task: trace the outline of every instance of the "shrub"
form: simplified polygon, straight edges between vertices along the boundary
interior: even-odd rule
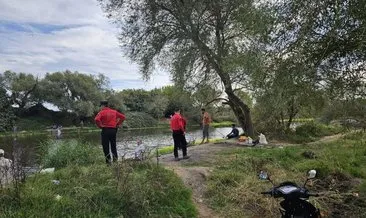
[[[152,127],[158,125],[158,121],[148,114],[143,112],[127,112],[126,115],[126,120],[123,124],[125,127],[130,128]]]
[[[297,127],[295,131],[295,134],[299,136],[310,137],[318,137],[330,135],[338,133],[342,130],[337,127],[324,125],[325,124],[321,124],[314,122],[309,122]]]
[[[53,141],[49,141],[42,145],[43,154],[41,162],[44,167],[51,167],[60,168],[65,167],[69,165],[85,165],[92,164],[98,162],[103,162],[102,152],[96,147],[89,144],[80,142],[76,140],[66,140],[62,141],[54,140]]]

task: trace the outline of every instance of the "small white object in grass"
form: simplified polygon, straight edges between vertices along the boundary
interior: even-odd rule
[[[60,183],[60,181],[58,180],[51,180],[52,183],[56,185],[59,185]]]
[[[56,194],[55,198],[58,202],[62,197],[63,196],[57,195]]]
[[[55,170],[55,168],[44,168],[46,169],[43,169],[39,172],[42,173],[53,173]]]
[[[316,174],[316,170],[311,170],[310,169],[308,178],[315,178]]]

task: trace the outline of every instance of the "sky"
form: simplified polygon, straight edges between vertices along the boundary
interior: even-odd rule
[[[33,74],[39,77],[43,76],[48,72],[53,72],[69,70],[89,74],[96,74],[101,73],[107,76],[111,82],[111,88],[118,90],[130,88],[147,90],[171,84],[169,73],[162,70],[155,71],[150,80],[145,82],[138,70],[138,66],[125,57],[118,43],[117,36],[118,30],[104,15],[101,8],[96,0],[0,0],[0,73],[8,70]]]

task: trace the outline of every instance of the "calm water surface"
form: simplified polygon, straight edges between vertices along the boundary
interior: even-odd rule
[[[56,132],[49,132],[44,134],[28,135],[24,135],[16,137],[15,135],[12,136],[0,137],[0,148],[5,149],[5,156],[12,159],[16,156],[19,156],[26,165],[32,165],[37,163],[37,149],[41,143],[43,143],[51,139],[56,139]],[[147,129],[143,130],[119,130],[117,137],[117,148],[120,156],[127,154],[127,156],[132,153],[137,144],[137,140],[141,140],[146,147],[154,147],[158,146],[161,147],[168,146],[173,144],[171,133],[169,129]],[[96,146],[100,146],[100,132],[98,131],[89,132],[75,131],[76,130],[70,131],[66,130],[62,131],[62,138],[59,140],[76,139],[80,139],[88,142]],[[214,128],[210,127],[210,138],[222,138],[231,131],[231,127],[219,128]],[[202,131],[199,129],[192,129],[186,133],[186,137],[187,141],[201,140],[202,136]]]

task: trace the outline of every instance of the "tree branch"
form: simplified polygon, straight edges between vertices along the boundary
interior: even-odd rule
[[[224,101],[224,103],[228,103],[230,101],[228,99],[219,97],[217,98],[216,98],[206,103],[205,106],[206,106],[216,101],[220,101],[219,100]]]

